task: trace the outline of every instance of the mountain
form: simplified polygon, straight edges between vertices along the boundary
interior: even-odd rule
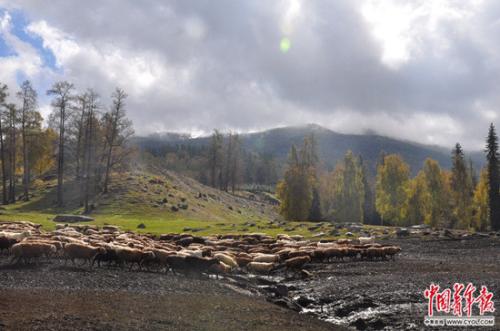
[[[305,136],[313,134],[317,141],[320,159],[328,170],[333,168],[337,162],[341,161],[346,152],[350,150],[361,156],[367,164],[371,172],[375,173],[377,162],[382,152],[389,154],[394,153],[400,154],[410,166],[411,172],[415,174],[420,170],[425,159],[429,157],[438,161],[443,168],[449,169],[451,165],[451,154],[452,146],[448,149],[441,147],[421,144],[413,142],[400,140],[375,134],[341,134],[314,124],[310,125],[278,128],[255,133],[244,134],[240,136],[245,149],[274,157],[281,161],[285,160],[292,144],[300,147]],[[151,150],[159,150],[164,146],[186,145],[194,147],[201,147],[209,144],[209,137],[188,138],[188,135],[183,135],[178,139],[161,139],[157,136],[153,137],[138,137],[135,141],[139,148]],[[466,153],[466,158],[471,158],[476,169],[480,169],[484,164],[484,156],[482,152]]]

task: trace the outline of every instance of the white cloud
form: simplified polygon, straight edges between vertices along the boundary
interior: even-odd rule
[[[500,80],[500,3],[480,0],[463,2],[450,0],[324,1],[285,0],[273,2],[223,0],[218,2],[190,1],[84,1],[53,0],[50,5],[36,0],[0,1],[0,5],[11,10],[21,10],[30,23],[26,31],[41,38],[44,46],[53,53],[60,71],[46,68],[37,50],[10,33],[11,20],[5,15],[0,22],[2,36],[18,54],[0,60],[0,80],[14,83],[18,71],[45,83],[64,78],[75,83],[81,89],[93,87],[106,98],[118,84],[129,93],[128,105],[129,113],[139,133],[165,130],[207,132],[216,127],[246,131],[283,125],[315,122],[343,132],[361,132],[371,128],[382,134],[429,143],[449,145],[458,140],[475,147],[482,140],[489,121],[498,119]],[[286,54],[279,51],[279,41],[287,36],[293,45]]]
[[[43,61],[37,50],[30,44],[22,40],[12,33],[12,19],[9,13],[6,11],[0,19],[0,38],[4,41],[6,45],[12,52],[12,54],[0,58],[0,82],[9,86],[9,102],[16,102],[15,93],[17,92],[18,80],[20,78],[30,77],[35,82],[35,86],[40,86],[43,81],[55,79],[52,71],[43,66]]]

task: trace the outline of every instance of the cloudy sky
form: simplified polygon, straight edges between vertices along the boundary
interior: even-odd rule
[[[50,111],[50,101],[44,93],[55,80],[70,80],[81,90],[92,86],[102,95],[104,104],[115,86],[123,87],[129,94],[128,111],[138,134],[166,131],[205,133],[217,128],[246,132],[280,126],[314,123],[345,133],[377,132],[389,136],[448,147],[458,140],[468,149],[481,149],[489,122],[500,124],[498,117],[500,109],[500,1],[382,0],[378,1],[324,0],[185,0],[173,1],[151,0],[50,0],[0,0],[0,80],[13,88],[26,78],[33,81],[40,94],[40,108],[45,115]]]

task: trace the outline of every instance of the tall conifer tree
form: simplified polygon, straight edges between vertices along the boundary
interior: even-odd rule
[[[500,230],[500,195],[499,191],[500,187],[499,168],[498,141],[494,125],[490,123],[489,133],[488,133],[486,150],[488,178],[488,190],[489,212],[490,221],[492,229],[496,230]]]

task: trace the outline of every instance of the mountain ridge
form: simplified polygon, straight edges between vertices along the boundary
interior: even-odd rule
[[[239,134],[242,144],[247,150],[274,157],[281,161],[285,160],[292,144],[300,146],[305,136],[312,134],[317,139],[320,159],[327,169],[332,169],[343,157],[348,150],[363,157],[370,171],[374,173],[376,168],[376,164],[382,151],[388,154],[395,153],[400,154],[410,166],[413,175],[420,170],[425,159],[430,157],[438,161],[443,168],[449,169],[451,165],[451,157],[452,145],[449,149],[436,145],[429,145],[407,140],[402,140],[373,133],[361,134],[346,134],[337,132],[316,124],[307,124],[305,125],[280,127],[257,132]],[[199,147],[208,145],[210,136],[197,137],[191,138],[184,134],[177,134],[181,139],[172,139],[173,135],[168,135],[169,139],[161,139],[161,135],[149,136],[136,136],[133,142],[143,149],[158,149],[162,146],[183,145],[197,146]],[[481,151],[465,151],[466,158],[472,160],[477,172],[485,164],[484,155]]]

